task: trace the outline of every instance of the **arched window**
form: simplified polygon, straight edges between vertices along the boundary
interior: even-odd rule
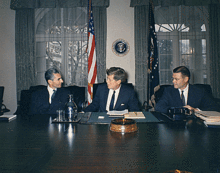
[[[160,7],[155,7],[155,18],[158,46],[159,63],[160,83],[161,85],[166,84],[172,84],[172,69],[178,66],[182,65],[187,66],[190,70],[192,76],[190,80],[191,83],[208,83],[207,70],[207,33],[206,31],[208,11],[205,7],[199,7],[193,6],[189,7],[185,6],[176,6],[162,7],[158,6]]]
[[[47,69],[51,67],[55,67],[59,69],[62,73],[64,80],[66,86],[73,85],[83,86],[87,86],[87,54],[86,50],[87,46],[87,25],[88,21],[87,12],[87,7],[78,7],[74,8],[44,8],[35,10],[36,42],[36,59],[37,83],[38,85],[43,84],[47,84],[44,78],[44,74]]]

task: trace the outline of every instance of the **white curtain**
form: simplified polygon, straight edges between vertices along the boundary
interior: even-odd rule
[[[35,10],[36,28],[36,47],[37,79],[37,84],[45,84],[44,75],[45,71],[49,68],[54,67],[58,68],[62,73],[64,80],[66,86],[74,85],[83,86],[87,86],[87,54],[86,50],[87,46],[87,25],[88,21],[87,12],[87,7],[76,7],[74,8],[49,8],[37,9]]]

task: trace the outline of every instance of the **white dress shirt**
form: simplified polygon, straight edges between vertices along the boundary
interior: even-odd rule
[[[52,88],[50,87],[49,86],[48,84],[47,89],[49,93],[49,102],[51,105],[51,99],[52,95],[54,92]]]
[[[109,108],[111,100],[114,90],[112,89],[110,89],[108,95],[108,97],[106,106],[106,110],[109,111]],[[114,104],[113,108],[114,107],[117,101],[121,86],[121,84],[119,88],[115,90],[115,95]]]
[[[189,84],[187,84],[186,88],[184,90],[178,89],[181,97],[182,90],[183,91],[185,92],[183,92],[185,99],[185,105],[187,105],[188,95]]]

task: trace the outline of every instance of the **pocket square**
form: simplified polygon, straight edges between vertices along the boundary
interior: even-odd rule
[[[121,105],[122,106],[124,106],[123,102]]]

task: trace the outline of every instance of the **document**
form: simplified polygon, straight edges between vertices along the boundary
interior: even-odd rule
[[[145,117],[143,113],[141,112],[130,112],[126,114],[125,113],[124,118],[129,119],[145,119]]]
[[[195,112],[195,116],[199,117],[200,119],[204,120],[204,123],[207,127],[212,126],[219,126],[220,124],[220,112],[214,111],[197,111],[199,112]]]
[[[108,111],[107,114],[111,116],[109,117],[114,117],[112,116],[117,117],[122,117],[129,112],[128,111],[126,108],[126,110],[120,111]]]
[[[196,113],[195,111],[195,116],[196,116],[206,121],[220,121],[220,112],[214,111],[197,111]]]

